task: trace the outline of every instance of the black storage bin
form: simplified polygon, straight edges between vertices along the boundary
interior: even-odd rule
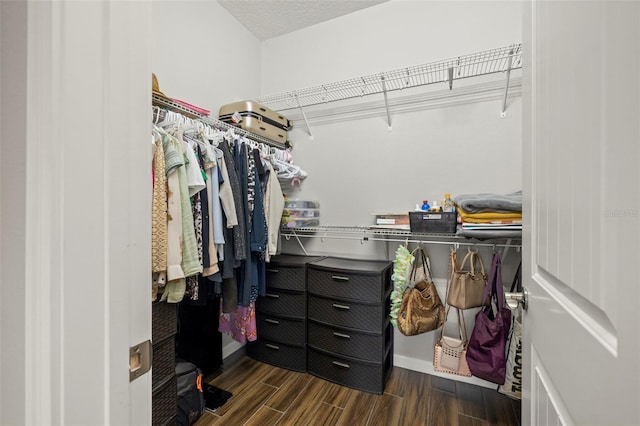
[[[338,355],[310,346],[308,348],[308,369],[310,373],[316,376],[335,383],[355,389],[367,392],[379,394],[383,394],[386,381],[392,369],[392,357],[390,346],[387,347],[387,355],[385,356],[383,364],[367,361],[356,358]]]
[[[414,212],[409,212],[410,222],[410,228],[411,232],[424,233],[442,233],[455,234],[457,225],[457,212],[436,212],[416,211]]]
[[[255,359],[283,368],[295,371],[304,372],[307,370],[307,350],[306,345],[301,347],[293,346],[278,342],[258,338],[256,341],[248,342],[246,346],[246,351],[247,355]]]
[[[268,314],[260,314],[256,316],[257,332],[259,337],[269,340],[279,341],[283,341],[293,346],[299,346],[304,347],[307,340],[306,332],[307,334],[305,319],[298,319],[272,315]]]
[[[153,388],[152,395],[152,425],[154,426],[177,425],[177,383],[175,374]]]
[[[171,336],[162,341],[154,343],[152,347],[153,354],[152,357],[153,362],[151,371],[152,379],[152,386],[154,389],[157,384],[165,382],[169,378],[175,375],[175,340],[174,336]]]

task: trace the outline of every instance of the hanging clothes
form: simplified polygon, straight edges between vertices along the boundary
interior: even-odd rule
[[[266,175],[267,182],[264,206],[268,232],[267,247],[265,255],[265,261],[269,262],[271,257],[277,253],[278,247],[278,241],[279,231],[285,204],[285,200],[275,171],[270,163],[266,163],[267,170]]]
[[[152,301],[157,300],[158,289],[166,284],[167,258],[167,246],[168,242],[167,229],[167,212],[166,171],[163,146],[162,141],[159,139],[154,142],[155,146],[153,165],[152,171],[153,175],[152,233]]]
[[[246,223],[240,219],[244,217],[244,205],[242,201],[242,189],[239,179],[238,170],[233,157],[227,139],[218,144],[223,153],[225,163],[227,167],[229,182],[232,192],[238,225],[233,227],[233,241],[234,255],[237,260],[242,260],[246,258]]]
[[[266,293],[266,263],[277,250],[277,241],[284,201],[278,177],[281,167],[273,167],[274,159],[287,160],[290,154],[234,135],[232,130],[224,132],[172,113],[166,113],[162,122],[154,130],[153,181],[154,185],[153,226],[153,266],[152,295],[161,290],[161,300],[173,303],[185,300],[186,304],[205,306],[207,301],[219,297],[219,331],[227,333],[238,342],[254,341],[257,336],[255,313],[255,303],[258,296]],[[166,253],[162,255],[162,244],[163,225],[166,225]]]

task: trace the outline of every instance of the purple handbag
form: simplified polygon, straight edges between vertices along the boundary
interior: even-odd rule
[[[511,310],[504,307],[504,289],[502,284],[501,259],[499,254],[495,252],[488,282],[483,293],[483,302],[487,297],[490,303],[477,313],[474,327],[469,342],[466,356],[467,362],[472,374],[477,377],[498,384],[504,384],[506,372],[506,349],[511,323]]]

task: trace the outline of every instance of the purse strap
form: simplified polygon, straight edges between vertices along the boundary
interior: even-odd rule
[[[419,247],[412,251],[414,259],[411,272],[409,278],[407,288],[413,288],[415,285],[415,279],[417,272],[419,262],[422,264],[425,272],[425,276],[427,277],[429,282],[433,282],[428,260],[428,256],[422,247]]]
[[[521,270],[522,264],[520,260],[510,289],[510,292],[521,292],[523,291],[522,286],[522,278],[521,276],[522,272]]]
[[[458,332],[460,339],[464,342],[465,346],[468,342],[467,332],[466,331],[466,325],[464,315],[459,308],[455,308],[457,313],[458,321]],[[445,315],[444,324],[440,328],[440,334],[438,340],[441,340],[444,335],[444,331],[447,321],[449,313],[451,306],[450,305],[446,307]]]
[[[497,305],[498,311],[504,307],[504,290],[502,281],[501,264],[501,258],[500,254],[496,252],[493,257],[492,266],[488,282],[483,291],[482,302],[483,300],[483,306],[488,297],[489,302],[495,295],[497,301]],[[488,309],[492,309],[490,305]]]
[[[452,249],[450,253],[448,265],[448,272],[446,288],[445,304],[448,296],[453,276],[457,268],[457,255],[456,251]],[[464,316],[460,309],[456,308],[458,319],[458,329],[459,335],[461,339],[466,345],[468,341]],[[440,328],[440,333],[439,340],[441,340],[444,335],[444,330],[448,317],[451,306],[447,305],[446,307],[444,323]]]
[[[445,304],[448,297],[450,288],[454,273],[457,269],[457,255],[456,251],[452,249],[450,252],[448,263],[448,271],[445,296]]]
[[[459,270],[464,270],[466,263],[468,258],[470,262],[470,272],[475,275],[476,270],[475,266],[476,262],[480,265],[480,270],[484,276],[486,275],[484,266],[481,258],[477,252],[471,249],[465,256],[460,266]]]

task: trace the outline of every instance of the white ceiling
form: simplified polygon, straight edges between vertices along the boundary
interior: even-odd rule
[[[325,21],[382,3],[389,0],[216,0],[220,4],[260,40],[264,40],[298,30]]]

